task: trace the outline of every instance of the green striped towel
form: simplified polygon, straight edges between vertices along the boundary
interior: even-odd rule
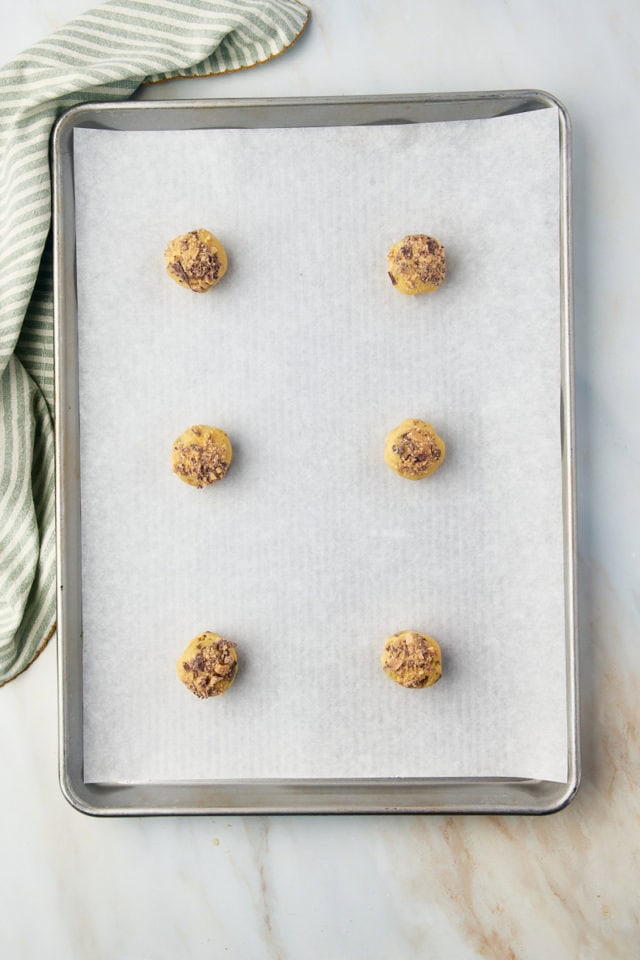
[[[27,668],[55,630],[55,541],[54,508],[52,274],[48,237],[52,215],[48,147],[51,127],[61,112],[77,103],[123,99],[131,95],[141,83],[177,77],[214,75],[264,62],[287,49],[303,31],[310,12],[297,0],[110,0],[45,39],[0,70],[0,685]]]

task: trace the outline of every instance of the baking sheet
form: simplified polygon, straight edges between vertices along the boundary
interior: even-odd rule
[[[82,468],[85,780],[127,782],[244,777],[383,777],[502,776],[566,780],[566,698],[559,417],[558,116],[552,108],[514,117],[459,123],[364,128],[150,132],[75,131]],[[229,695],[203,704],[176,682],[172,667],[184,643],[202,629],[214,629],[239,642],[244,668]],[[191,422],[213,422],[229,430],[238,456],[224,484],[200,493],[182,486],[167,468],[171,441]],[[230,254],[230,273],[215,291],[202,298],[180,289],[164,276],[161,252],[167,238],[202,224],[220,234]],[[390,288],[383,253],[398,236],[417,230],[433,232],[447,246],[450,268],[447,284],[432,297],[404,298]],[[376,661],[385,635],[407,626],[433,633],[443,645],[445,677],[429,691],[403,691],[386,680]],[[407,415],[434,421],[448,444],[447,462],[432,479],[415,485],[393,476],[380,459],[386,431]]]

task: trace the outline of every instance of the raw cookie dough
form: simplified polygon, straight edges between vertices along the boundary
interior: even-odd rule
[[[205,292],[221,280],[227,269],[227,257],[225,249],[219,240],[206,229],[198,229],[173,239],[167,246],[165,252],[165,261],[168,274],[179,284],[196,292]]]
[[[386,675],[400,685],[409,688],[424,688],[434,684],[440,679],[442,672],[440,645],[430,636],[409,630],[387,637],[381,657],[381,664]]]
[[[400,476],[414,481],[431,476],[445,460],[445,443],[430,424],[418,419],[406,419],[387,434],[384,457],[386,463]]]
[[[431,292],[437,289],[446,277],[445,250],[437,239],[426,235],[408,235],[389,250],[387,257],[389,277],[397,290],[405,294],[412,295]]]
[[[183,432],[175,441],[172,448],[172,467],[177,476],[185,483],[200,488],[207,486],[219,481],[226,475],[232,460],[232,447],[228,435],[221,429],[204,425],[194,425]]]
[[[202,699],[222,695],[232,684],[237,674],[238,662],[235,643],[228,641],[215,633],[205,632],[196,637],[190,642],[177,662],[177,676],[192,693]]]

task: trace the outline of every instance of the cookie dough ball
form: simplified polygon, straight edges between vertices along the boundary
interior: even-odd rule
[[[168,275],[180,285],[200,293],[205,292],[221,280],[227,269],[227,254],[221,242],[206,229],[198,229],[173,239],[167,246],[165,252],[165,261]]]
[[[230,440],[226,433],[219,428],[203,425],[195,425],[185,430],[175,441],[172,448],[172,469],[184,483],[200,488],[213,484],[224,478],[232,461],[232,448]]]
[[[426,235],[409,235],[394,245],[387,254],[388,270],[389,277],[397,290],[405,294],[412,295],[431,292],[437,289],[444,280],[446,275],[445,250],[437,239]]]
[[[441,650],[438,643],[432,637],[408,630],[387,637],[381,657],[381,664],[386,675],[399,685],[409,688],[423,688],[433,685],[440,679],[442,672]]]
[[[228,641],[215,633],[205,632],[196,637],[190,642],[177,662],[177,676],[195,696],[203,699],[223,694],[233,683],[237,673],[238,661],[235,643]]]
[[[385,461],[399,476],[413,480],[417,480],[428,477],[435,472],[445,459],[445,443],[430,424],[418,419],[407,419],[390,431],[386,438],[385,453]]]

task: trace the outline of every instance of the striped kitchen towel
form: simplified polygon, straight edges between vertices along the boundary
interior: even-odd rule
[[[286,50],[304,30],[310,12],[297,0],[109,0],[45,39],[0,70],[0,685],[14,678],[31,663],[55,631],[55,539],[54,510],[52,268],[48,238],[51,220],[49,137],[53,123],[63,110],[80,103],[128,98],[141,83],[178,77],[216,75],[264,62]]]

